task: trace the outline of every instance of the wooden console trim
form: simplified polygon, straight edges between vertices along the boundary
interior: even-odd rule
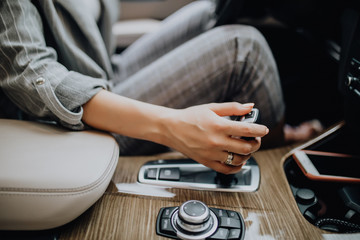
[[[261,173],[261,182],[258,191],[251,193],[237,193],[204,191],[181,189],[169,189],[175,196],[171,198],[146,196],[122,193],[118,193],[115,183],[136,183],[138,171],[145,162],[161,158],[174,159],[183,157],[178,153],[171,153],[147,157],[120,157],[118,165],[112,182],[103,197],[90,209],[80,217],[71,223],[63,227],[60,239],[162,239],[166,239],[156,235],[155,226],[157,215],[161,207],[178,206],[189,199],[196,199],[202,201],[211,207],[223,208],[240,212],[245,220],[246,230],[245,239],[353,239],[359,238],[360,234],[334,234],[318,229],[307,221],[299,211],[287,181],[283,168],[284,161],[294,149],[304,148],[309,145],[311,141],[303,145],[289,146],[267,150],[258,151],[254,156],[259,165]]]

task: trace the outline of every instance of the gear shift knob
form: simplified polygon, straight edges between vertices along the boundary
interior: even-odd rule
[[[234,184],[236,184],[236,181],[235,174],[225,174],[217,172],[215,179],[216,184],[226,187],[230,187]]]

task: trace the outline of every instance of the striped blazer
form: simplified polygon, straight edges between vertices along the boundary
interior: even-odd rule
[[[101,0],[101,16],[97,20],[90,11],[86,11],[86,0],[44,0],[40,1],[20,0],[1,0],[0,5],[0,76],[1,98],[7,98],[11,101],[0,100],[0,104],[6,104],[1,109],[9,108],[10,103],[14,104],[23,112],[34,117],[56,120],[65,126],[75,129],[81,129],[85,126],[81,123],[82,113],[82,105],[102,89],[110,89],[109,81],[113,76],[113,72],[110,57],[114,51],[114,40],[111,33],[111,26],[118,19],[118,0]]]

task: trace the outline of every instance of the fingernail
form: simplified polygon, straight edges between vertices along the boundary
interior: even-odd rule
[[[252,103],[247,103],[242,105],[245,107],[252,107],[256,104]]]
[[[269,129],[267,127],[266,129],[266,134],[270,133],[269,132]]]

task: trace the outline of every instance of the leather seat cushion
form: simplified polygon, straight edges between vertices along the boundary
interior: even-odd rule
[[[109,134],[92,130],[73,132],[51,125],[24,121],[0,119],[0,230],[39,230],[52,228],[60,226],[71,221],[83,213],[102,196],[110,182],[118,161],[119,149],[115,139]]]

